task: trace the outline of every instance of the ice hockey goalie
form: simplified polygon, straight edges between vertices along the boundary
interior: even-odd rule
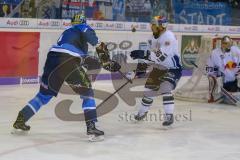
[[[207,61],[206,71],[208,76],[209,82],[209,89],[210,97],[209,102],[215,102],[217,101],[230,104],[237,103],[232,100],[232,98],[233,98],[237,100],[240,100],[240,49],[236,46],[233,45],[232,39],[228,36],[224,36],[221,40],[221,46],[218,48],[213,49],[211,54]],[[230,98],[223,93],[223,89],[229,93]]]

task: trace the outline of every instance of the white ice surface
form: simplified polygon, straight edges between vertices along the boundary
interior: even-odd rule
[[[0,86],[0,150],[0,160],[240,160],[240,108],[226,105],[197,103],[176,101],[176,106],[175,113],[181,115],[185,114],[189,119],[186,121],[179,121],[174,124],[172,128],[165,130],[161,127],[161,121],[152,121],[137,123],[121,119],[120,115],[126,114],[136,113],[137,107],[129,106],[121,100],[117,108],[111,112],[99,118],[98,127],[105,131],[105,141],[93,143],[88,142],[85,133],[86,131],[84,122],[67,122],[59,120],[55,115],[54,110],[56,103],[63,99],[65,95],[61,95],[52,101],[38,112],[29,122],[32,128],[29,134],[24,136],[10,135],[11,127],[16,117],[18,112],[26,103],[30,99],[34,96],[38,89],[38,85],[25,85],[21,86]],[[153,106],[150,112],[157,114],[162,107],[161,98],[157,98],[154,102]],[[103,88],[113,92],[110,82],[97,82],[94,86],[99,89]],[[75,100],[71,109],[75,112],[81,112],[81,106],[77,97],[71,97]],[[189,118],[191,110],[191,120]]]

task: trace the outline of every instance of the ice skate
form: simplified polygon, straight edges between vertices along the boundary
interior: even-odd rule
[[[25,124],[25,120],[23,115],[22,112],[19,112],[18,116],[14,124],[13,125],[13,129],[11,133],[14,134],[27,134],[30,129],[30,126],[29,126]]]
[[[172,125],[174,121],[174,119],[173,114],[166,114],[164,118],[165,119],[163,123],[162,124],[162,125],[167,127]]]
[[[148,112],[146,112],[143,114],[138,113],[138,114],[134,116],[134,119],[137,121],[141,121],[146,117]]]
[[[91,121],[92,122],[87,122],[87,130],[88,140],[92,142],[101,141],[105,140],[104,139],[104,132],[100,130],[96,129],[95,124],[95,123]]]

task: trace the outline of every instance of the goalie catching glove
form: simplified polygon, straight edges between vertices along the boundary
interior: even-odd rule
[[[102,41],[98,47],[96,47],[96,51],[103,67],[104,69],[109,71],[112,72],[116,72],[120,70],[121,68],[121,66],[116,62],[110,59],[109,52],[106,45],[105,45]]]

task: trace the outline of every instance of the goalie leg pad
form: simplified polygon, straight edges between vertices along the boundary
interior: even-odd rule
[[[221,102],[222,100],[221,88],[223,84],[222,81],[222,77],[215,77],[210,75],[208,76],[209,84],[209,98],[208,102],[210,103],[215,102]]]

